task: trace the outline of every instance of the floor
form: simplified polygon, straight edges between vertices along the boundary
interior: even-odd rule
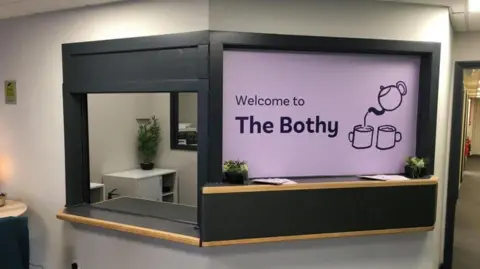
[[[461,185],[456,211],[454,240],[453,269],[480,269],[480,157],[470,157],[467,161],[462,184]]]

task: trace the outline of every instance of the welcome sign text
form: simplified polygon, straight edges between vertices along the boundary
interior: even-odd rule
[[[302,119],[297,119],[287,115],[281,116],[276,120],[263,122],[256,120],[254,115],[243,115],[239,116],[235,116],[235,121],[238,121],[239,131],[242,134],[247,133],[251,134],[260,133],[270,134],[276,131],[283,134],[296,133],[327,134],[328,137],[333,138],[337,136],[338,132],[338,121],[324,120],[319,115],[315,115]],[[274,107],[292,107],[292,114],[295,114],[293,110],[298,109],[305,105],[305,100],[299,97],[283,98],[273,97],[275,98],[243,95],[235,95],[236,103],[239,106],[251,106]]]

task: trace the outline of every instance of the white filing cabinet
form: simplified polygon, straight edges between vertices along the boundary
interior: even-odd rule
[[[100,183],[90,183],[90,202],[93,203],[101,202],[105,200],[106,199],[105,190],[104,184]]]
[[[126,171],[107,174],[103,175],[103,182],[105,186],[107,194],[112,191],[119,196],[126,196],[158,201],[178,203],[178,196],[177,175],[175,170],[167,169],[157,169],[147,170],[135,169]]]

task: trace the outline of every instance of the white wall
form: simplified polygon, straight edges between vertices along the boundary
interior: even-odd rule
[[[122,235],[75,230],[74,251],[86,268],[135,268],[141,263],[148,267],[184,268],[194,266],[199,269],[214,268],[269,268],[384,269],[437,269],[441,250],[442,210],[448,151],[447,124],[449,117],[451,67],[450,55],[451,30],[447,8],[360,1],[352,1],[346,4],[339,1],[235,0],[210,0],[211,29],[291,34],[374,38],[442,42],[442,53],[439,94],[435,170],[440,179],[437,229],[431,233],[324,240],[251,246],[216,248],[209,250],[186,249],[161,242],[138,239]],[[54,269],[68,268],[66,264],[71,255],[65,247],[66,234],[63,229],[69,225],[54,219],[54,215],[64,206],[64,164],[61,80],[62,82],[60,43],[158,34],[206,29],[209,25],[207,0],[164,1],[166,3],[130,3],[22,18],[0,22],[0,79],[18,79],[19,104],[15,106],[0,105],[0,160],[4,161],[1,167],[5,182],[1,186],[30,205],[32,249],[32,261]]]
[[[0,21],[0,81],[7,79],[16,79],[18,90],[18,105],[10,106],[0,103],[0,152],[2,182],[0,187],[11,195],[26,202],[29,206],[29,217],[31,233],[31,259],[34,263],[43,264],[46,269],[61,269],[68,268],[72,249],[67,244],[68,224],[55,219],[55,215],[65,206],[65,185],[62,96],[62,73],[61,44],[65,43],[109,39],[201,30],[208,29],[208,6],[206,0],[178,0],[176,1],[137,1],[104,6]]]
[[[88,96],[89,155],[90,167],[90,182],[96,182],[101,183],[103,174],[138,168],[139,164],[137,149],[138,118],[148,118],[153,115],[151,98],[152,94],[95,94]]]

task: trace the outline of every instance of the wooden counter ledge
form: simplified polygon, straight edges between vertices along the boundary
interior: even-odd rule
[[[407,228],[395,229],[375,230],[361,231],[345,232],[335,233],[313,234],[300,235],[284,236],[273,237],[257,238],[243,239],[229,240],[218,241],[202,242],[202,247],[207,247],[226,246],[231,245],[250,244],[261,243],[278,242],[298,240],[319,239],[332,238],[349,237],[360,236],[377,235],[398,234],[402,233],[423,232],[434,231],[434,226],[429,227],[423,227]]]
[[[248,192],[262,192],[283,191],[325,189],[356,188],[388,187],[407,186],[434,185],[438,183],[438,179],[434,176],[426,179],[416,179],[401,181],[389,181],[367,180],[355,177],[343,178],[326,178],[304,179],[299,179],[295,180],[298,184],[278,185],[256,184],[240,185],[214,184],[206,185],[203,189],[203,194],[239,193]]]
[[[111,212],[87,206],[67,208],[59,212],[56,216],[58,219],[70,222],[98,227],[144,236],[161,239],[196,246],[200,246],[200,242],[198,234],[193,225],[166,220],[139,216],[123,213]]]

